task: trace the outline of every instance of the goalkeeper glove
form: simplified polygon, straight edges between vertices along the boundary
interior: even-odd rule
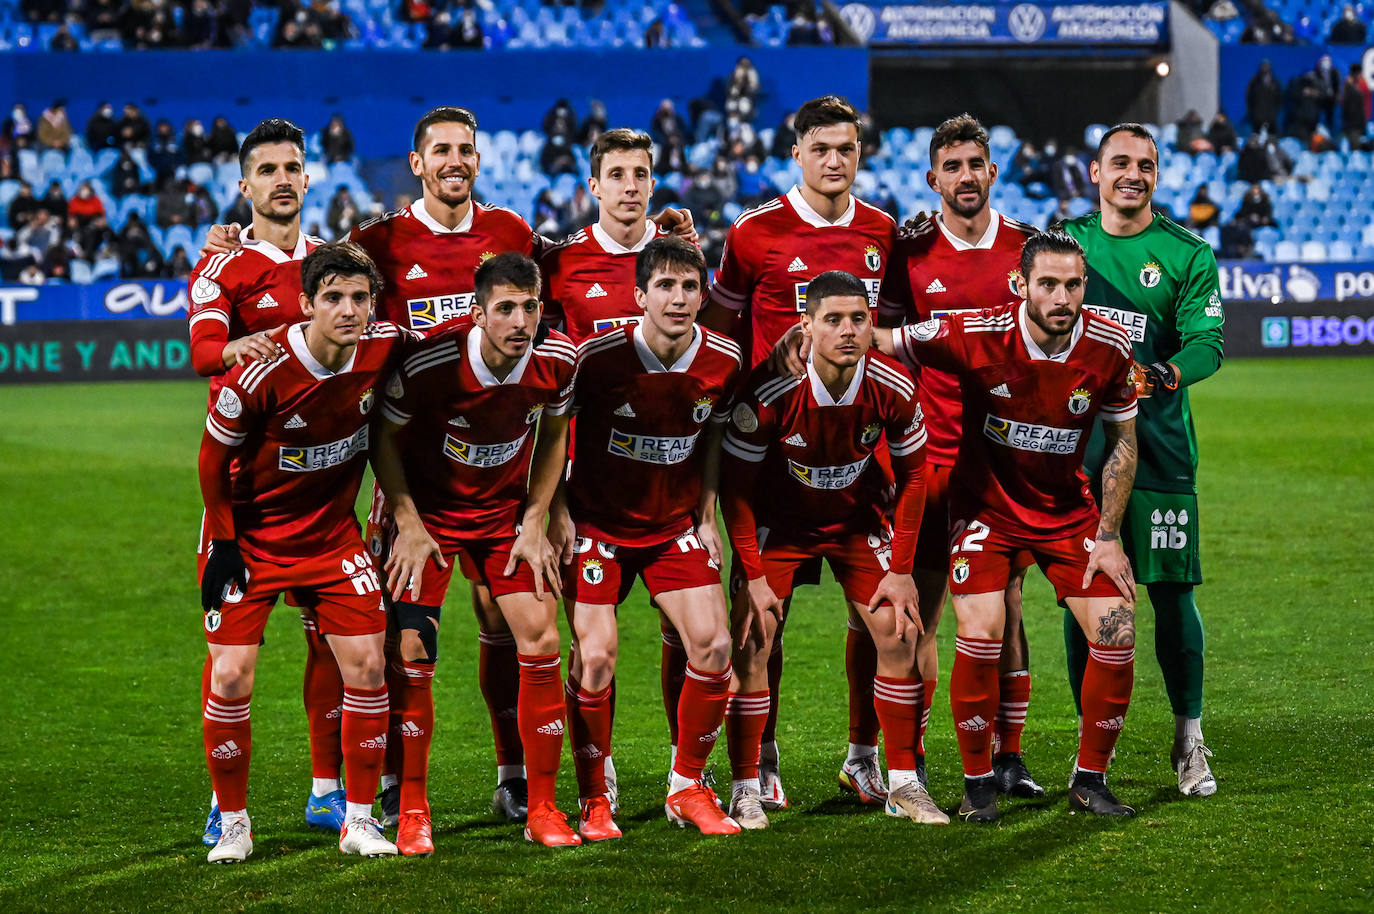
[[[1179,378],[1176,370],[1168,361],[1160,361],[1148,365],[1137,363],[1133,366],[1132,381],[1137,389],[1137,395],[1143,398],[1150,397],[1156,390],[1175,391],[1179,386]]]
[[[204,612],[220,609],[224,601],[225,593],[231,584],[237,584],[241,590],[246,587],[248,573],[236,539],[218,539],[211,541],[202,581],[202,604]]]

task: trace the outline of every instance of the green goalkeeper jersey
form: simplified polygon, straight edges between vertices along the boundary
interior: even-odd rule
[[[1192,493],[1196,491],[1197,443],[1186,387],[1216,372],[1223,358],[1223,313],[1216,259],[1208,243],[1158,212],[1145,230],[1129,237],[1112,236],[1102,229],[1100,212],[1063,222],[1062,228],[1081,243],[1086,253],[1088,278],[1084,306],[1125,326],[1133,341],[1135,360],[1141,363],[1172,362],[1178,370],[1179,388],[1174,392],[1156,389],[1151,397],[1140,400],[1137,427],[1139,461],[1135,482],[1136,488],[1165,492]],[[1103,436],[1097,428],[1085,456],[1085,465],[1095,473],[1106,457]]]

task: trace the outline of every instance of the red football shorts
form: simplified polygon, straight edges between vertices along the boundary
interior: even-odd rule
[[[444,602],[455,564],[468,580],[486,585],[494,597],[517,593],[535,593],[535,580],[529,564],[521,561],[510,578],[504,575],[514,541],[514,536],[497,540],[460,540],[440,542],[448,567],[442,569],[433,561],[426,562],[421,576],[418,599],[408,592],[402,594],[403,601],[429,607],[440,607]]]
[[[581,535],[584,529],[579,528],[573,562],[564,569],[564,594],[566,600],[591,605],[617,605],[625,600],[637,577],[642,577],[652,599],[662,593],[705,586],[721,586],[720,571],[700,542],[693,528],[662,542],[649,546],[627,546],[605,543],[590,536]]]
[[[380,581],[370,556],[360,541],[345,544],[332,553],[287,565],[263,561],[244,553],[249,579],[244,590],[234,587],[226,595],[222,608],[205,613],[204,625],[207,641],[217,644],[242,645],[260,643],[271,611],[282,593],[290,591],[302,606],[313,609],[318,631],[326,635],[369,635],[386,631],[386,615],[382,602]]]
[[[759,539],[765,574],[774,593],[780,600],[785,600],[799,584],[806,583],[797,575],[821,558],[827,561],[836,580],[841,586],[847,600],[863,604],[868,603],[889,570],[891,557],[891,532],[885,529],[871,534],[852,534],[824,543],[790,543],[764,529],[759,529]],[[744,583],[743,565],[735,557],[732,561],[731,595],[735,594]]]
[[[1024,557],[1028,555],[1038,565],[1054,587],[1057,599],[1119,596],[1119,591],[1106,575],[1095,574],[1086,590],[1080,587],[1099,521],[1094,518],[1072,533],[1058,540],[1040,541],[1003,533],[976,519],[967,523],[955,522],[951,530],[950,587],[951,594],[968,595],[1004,590],[1014,569],[1024,567]]]

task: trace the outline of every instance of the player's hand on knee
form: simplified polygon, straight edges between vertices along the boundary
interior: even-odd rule
[[[232,253],[241,249],[241,226],[237,223],[231,223],[226,225],[218,224],[213,225],[208,233],[205,245],[198,253],[202,258],[211,255],[225,253]]]
[[[201,582],[203,611],[217,610],[222,607],[227,591],[232,584],[241,590],[247,587],[248,572],[236,539],[217,539],[211,541]]]
[[[900,641],[914,640],[925,632],[920,619],[918,597],[913,577],[909,574],[897,574],[889,571],[879,584],[868,606],[869,613],[875,613],[883,603],[892,605],[894,612],[894,633]]]
[[[1086,590],[1095,574],[1100,573],[1109,578],[1122,596],[1134,603],[1136,599],[1136,584],[1131,566],[1117,537],[1107,539],[1097,539],[1090,553],[1081,588]]]
[[[536,598],[542,601],[545,593],[545,581],[551,584],[549,588],[555,597],[561,598],[561,582],[559,564],[547,537],[531,525],[524,525],[512,545],[507,565],[503,573],[507,577],[513,575],[520,562],[529,563],[534,580]]]
[[[765,576],[747,581],[747,590],[746,610],[737,642],[742,648],[747,641],[752,641],[760,647],[765,646],[767,637],[766,614],[770,613],[779,621],[782,614],[782,602],[776,595]]]
[[[440,569],[449,567],[438,544],[422,527],[419,531],[409,530],[398,533],[385,566],[388,588],[393,600],[400,601],[408,590],[411,603],[420,598],[420,584],[426,562],[433,560]]]
[[[785,373],[795,377],[803,377],[806,372],[806,364],[810,354],[811,342],[799,323],[789,328],[778,341],[769,359],[770,368],[780,374]]]

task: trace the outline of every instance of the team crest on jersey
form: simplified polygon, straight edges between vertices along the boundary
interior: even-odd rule
[[[1009,291],[1014,295],[1019,295],[1019,282],[1021,278],[1021,272],[1018,267],[1007,272],[1007,282]]]
[[[1068,402],[1068,408],[1071,414],[1079,417],[1088,411],[1091,399],[1089,391],[1083,388],[1078,388],[1073,391],[1070,396]]]
[[[695,401],[692,414],[693,420],[699,424],[705,422],[709,417],[712,405],[710,398],[702,397]]]
[[[582,569],[582,577],[588,584],[595,585],[601,583],[604,578],[604,574],[601,562],[596,559],[588,559],[583,562]]]
[[[874,422],[865,426],[861,434],[861,443],[865,446],[871,447],[878,439],[881,434],[881,424]]]
[[[359,408],[361,413],[366,416],[371,412],[375,399],[373,388],[369,387],[361,394],[359,401]]]
[[[738,403],[732,411],[732,420],[735,426],[742,432],[747,434],[756,431],[758,427],[758,418],[751,408],[746,403]]]
[[[222,388],[215,405],[215,410],[228,419],[238,418],[242,412],[242,403],[239,397],[227,386]]]
[[[1139,274],[1139,280],[1142,286],[1146,288],[1153,288],[1158,285],[1162,277],[1162,269],[1158,263],[1152,262],[1147,262],[1142,268]]]
[[[969,560],[964,557],[959,557],[952,563],[951,576],[955,584],[962,584],[967,581],[970,573]]]
[[[538,419],[544,408],[544,404],[534,404],[528,411],[525,418],[526,425],[532,424]]]
[[[479,265],[485,262],[495,256],[495,252],[489,251],[484,251],[479,257]]]
[[[865,247],[864,256],[865,265],[871,272],[877,272],[881,269],[882,263],[881,253],[879,249],[876,245],[871,244]]]

